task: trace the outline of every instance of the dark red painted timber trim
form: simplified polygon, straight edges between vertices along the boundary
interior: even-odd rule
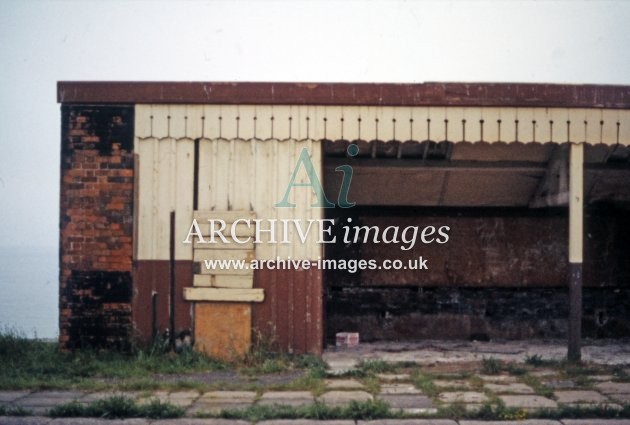
[[[152,336],[152,318],[155,314],[158,335],[163,335],[167,328],[172,328],[172,322],[169,316],[170,304],[170,260],[137,260],[134,267],[132,313],[133,320],[137,339],[143,343],[150,343]],[[188,260],[176,260],[174,264],[175,292],[175,315],[174,319],[175,325],[175,334],[184,331],[188,331],[192,326],[191,303],[183,299],[183,289],[193,285],[193,262]],[[156,294],[156,311],[152,312],[152,294]]]
[[[286,352],[301,353],[321,354],[323,349],[324,332],[323,301],[323,278],[322,271],[316,268],[311,269],[279,270],[262,269],[254,271],[254,287],[265,289],[265,300],[261,303],[252,303],[252,329],[256,338],[260,333],[266,340],[270,341],[279,349]]]
[[[172,104],[284,104],[307,105],[372,105],[395,106],[507,106],[530,107],[584,107],[630,109],[630,86],[511,83],[432,83],[410,84],[378,83],[285,83],[251,82],[83,82],[62,81],[58,83],[57,99],[60,104],[128,104],[149,103]]]
[[[581,337],[583,301],[582,287],[583,287],[583,263],[569,263],[569,314],[568,347],[567,359],[571,362],[581,362]]]

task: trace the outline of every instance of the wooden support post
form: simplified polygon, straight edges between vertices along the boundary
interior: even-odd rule
[[[579,362],[581,358],[581,332],[582,310],[583,250],[583,211],[584,207],[583,196],[583,171],[584,145],[571,143],[569,159],[569,321],[568,352],[567,357],[570,362]]]

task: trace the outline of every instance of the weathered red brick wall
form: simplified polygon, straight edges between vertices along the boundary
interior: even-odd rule
[[[134,172],[133,145],[133,106],[106,106],[62,105],[62,127],[60,225],[60,345],[70,349],[84,346],[128,348],[132,339],[131,305],[132,289],[133,187]]]

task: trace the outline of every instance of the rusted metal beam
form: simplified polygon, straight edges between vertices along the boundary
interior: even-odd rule
[[[583,198],[584,191],[583,184],[584,172],[583,168],[584,156],[584,145],[571,143],[569,157],[569,321],[568,352],[567,357],[570,362],[579,362],[581,358],[581,337],[582,303],[583,266],[583,211],[584,207]]]

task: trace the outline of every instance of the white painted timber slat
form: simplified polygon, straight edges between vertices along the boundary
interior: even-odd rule
[[[419,107],[417,108],[410,108],[410,118],[413,119],[411,140],[414,140],[420,142],[427,140],[427,120],[429,117],[429,107]]]
[[[254,138],[254,125],[255,123],[254,118],[256,114],[256,110],[255,106],[249,105],[239,105],[237,113],[238,119],[238,137],[242,139],[249,139]]]
[[[168,120],[169,112],[169,105],[151,105],[152,127],[152,136],[158,138],[165,138],[169,136],[169,118]]]
[[[273,137],[277,139],[282,140],[288,139],[291,137],[292,127],[292,112],[290,106],[282,105],[278,105],[273,107]]]
[[[255,143],[255,174],[254,183],[255,189],[253,198],[254,210],[259,218],[265,220],[275,218],[275,209],[273,206],[279,199],[281,195],[277,195],[279,190],[274,183],[274,176],[277,171],[276,168],[274,152],[278,142],[275,140],[266,140]],[[276,253],[275,244],[263,244],[258,245],[256,252],[256,256],[260,259],[268,259],[275,258]]]
[[[134,128],[135,136],[140,139],[145,138],[151,137],[151,105],[139,104],[135,106],[134,119]]]
[[[443,141],[446,135],[445,132],[444,120],[446,119],[445,108],[443,107],[430,107],[428,110],[428,120],[426,124],[427,139],[433,141]]]
[[[197,208],[201,210],[210,210],[212,189],[213,164],[215,159],[213,153],[214,142],[206,138],[199,140],[199,156],[198,161],[199,165],[198,174],[198,203]]]
[[[204,242],[199,241],[199,238],[195,237],[192,244],[187,244],[187,246],[191,246],[196,250],[212,249],[219,250],[228,250],[232,249],[251,250],[255,249],[254,240],[254,236],[244,236],[240,237],[236,235],[239,242],[233,240],[229,232],[222,232],[226,238],[227,244],[220,237],[216,236],[214,237],[215,243],[210,243],[208,238],[204,237]]]
[[[534,126],[533,121],[535,120],[533,108],[519,108],[517,111],[517,119],[519,120],[518,127],[518,141],[524,143],[528,143],[533,141],[534,135]]]
[[[230,199],[231,209],[238,210],[253,210],[252,190],[253,180],[251,173],[254,167],[254,158],[252,154],[252,140],[234,139],[232,149],[234,157],[232,162],[233,166],[231,170],[233,182]]]
[[[185,239],[190,228],[193,216],[194,167],[194,141],[188,138],[184,138],[176,141],[176,168],[174,179],[176,183],[175,188],[175,231],[176,235],[175,240],[175,258],[178,260],[188,260],[192,259],[192,245],[181,243]]]
[[[212,165],[213,165],[210,193],[211,200],[210,209],[213,210],[225,211],[229,210],[229,190],[231,159],[231,150],[232,144],[229,140],[223,139],[218,139],[213,141]]]
[[[500,108],[498,111],[497,121],[500,120],[500,141],[504,142],[509,143],[516,141],[516,128],[517,110],[514,108]]]
[[[221,105],[203,105],[203,130],[202,137],[209,139],[215,139],[220,137],[220,122],[219,118],[221,115]]]
[[[207,287],[230,288],[240,288],[244,289],[253,287],[253,280],[251,276],[245,275],[207,275],[195,274],[193,280],[193,286],[198,287]]]
[[[186,123],[186,136],[193,139],[197,139],[202,137],[203,113],[203,105],[185,105],[186,111],[187,122]]]
[[[602,119],[604,123],[602,133],[602,143],[609,145],[613,145],[617,143],[618,139],[617,123],[619,122],[619,111],[615,110],[604,110],[602,115]]]
[[[153,225],[154,237],[156,242],[154,255],[155,259],[164,260],[169,260],[170,244],[170,214],[174,209],[175,203],[174,196],[176,183],[174,173],[174,168],[176,161],[176,157],[174,149],[174,139],[166,138],[158,140],[157,147],[157,162],[154,169],[154,177],[157,187],[154,187],[154,199],[155,205],[154,212]]]
[[[464,140],[464,132],[463,121],[465,118],[464,112],[464,108],[450,108],[447,110],[448,128],[448,135],[447,140],[454,142],[460,142]]]
[[[138,140],[136,144],[136,150],[138,154],[138,198],[138,205],[136,210],[138,215],[138,228],[137,255],[139,260],[153,259],[153,211],[154,207],[153,200],[153,155],[154,147],[157,143],[156,139],[149,138]]]
[[[201,225],[209,219],[222,220],[226,223],[232,223],[239,219],[247,219],[252,220],[256,218],[256,213],[247,210],[235,211],[230,211],[198,210],[194,212],[194,218],[198,220],[199,224]]]
[[[263,289],[256,288],[252,289],[213,288],[195,287],[191,287],[187,288],[184,288],[184,299],[188,301],[215,301],[238,302],[262,302],[264,299],[264,293]]]
[[[186,138],[187,136],[187,124],[188,118],[185,105],[169,105],[168,110],[169,115],[170,119],[169,130],[168,132],[170,137],[177,139]]]
[[[569,121],[568,109],[551,108],[553,109],[549,109],[549,113],[550,131],[554,131],[549,141],[556,143],[564,143],[568,141],[568,132],[567,121]],[[553,125],[550,123],[553,122]]]
[[[248,262],[256,257],[253,250],[238,249],[230,250],[211,249],[203,250],[196,249],[198,250],[194,250],[194,256],[193,260],[196,262],[202,262],[206,260],[231,260]]]
[[[620,134],[629,126],[623,123],[630,121],[630,111],[605,109],[583,108],[448,107],[330,106],[292,105],[136,105],[136,138],[157,137],[227,139],[295,139],[368,140],[378,139],[383,141],[396,140],[468,141],[475,142],[482,140],[480,120],[483,120],[483,141],[491,143],[501,141],[509,143],[515,141],[527,143],[533,141],[544,143],[550,142],[563,143],[570,139],[574,142],[586,140],[590,143],[616,144],[618,121]],[[427,129],[427,119],[431,120],[429,135]],[[600,124],[605,114],[604,125]],[[466,120],[466,126],[462,125],[462,120]]]

